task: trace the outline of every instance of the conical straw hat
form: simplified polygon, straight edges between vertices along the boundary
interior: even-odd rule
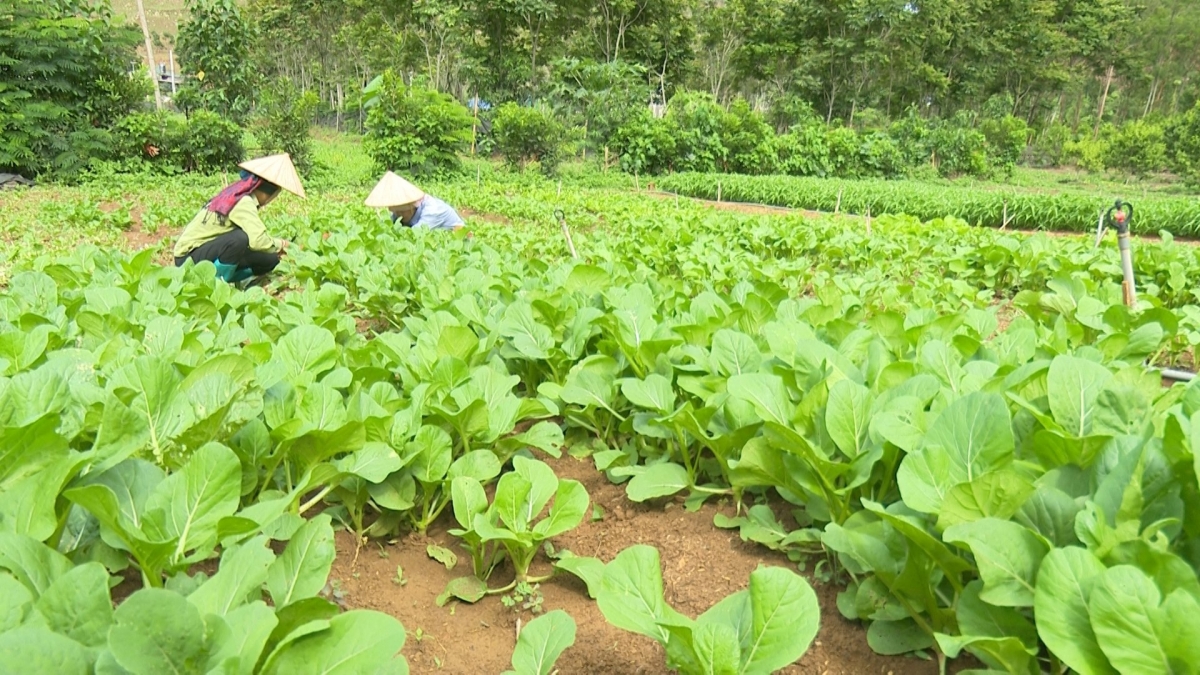
[[[284,153],[251,160],[241,163],[239,167],[302,198],[306,198],[305,192],[297,172],[288,154]]]
[[[384,208],[413,203],[425,196],[424,192],[403,178],[388,170],[366,199],[365,204],[371,207]]]

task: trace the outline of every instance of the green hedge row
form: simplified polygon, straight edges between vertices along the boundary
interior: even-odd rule
[[[830,179],[782,176],[750,176],[719,174],[680,173],[664,177],[656,182],[664,190],[696,198],[716,199],[719,185],[722,200],[754,203],[833,212],[839,203],[841,212],[857,214],[906,214],[925,220],[953,216],[979,226],[1000,227],[1007,211],[1009,229],[1017,229],[1084,232],[1095,231],[1100,211],[1112,206],[1112,197],[1075,194],[1042,194],[1020,191],[1011,188],[986,191],[974,188],[930,185],[908,181]],[[1178,236],[1200,236],[1200,200],[1178,197],[1152,197],[1130,200],[1135,206],[1134,232],[1155,233],[1164,230]]]

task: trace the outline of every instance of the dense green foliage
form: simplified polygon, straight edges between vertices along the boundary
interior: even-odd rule
[[[495,140],[495,147],[510,165],[523,169],[532,162],[537,162],[544,173],[553,174],[561,158],[564,131],[562,125],[549,111],[536,107],[523,107],[511,102],[500,107],[495,113],[492,130]]]
[[[456,171],[460,165],[459,153],[471,137],[473,118],[466,108],[449,96],[415,84],[407,86],[398,74],[388,71],[374,81],[368,89],[368,108],[365,143],[366,150],[380,170],[389,170],[420,176],[434,176]]]
[[[257,117],[254,127],[255,136],[258,141],[260,154],[265,154],[288,153],[301,175],[309,174],[313,168],[313,147],[310,131],[313,124],[318,104],[317,96],[311,91],[300,91],[290,79],[284,78],[272,84],[262,98],[256,111]]]
[[[259,76],[250,57],[255,35],[253,26],[235,0],[187,0],[191,15],[180,25],[177,40],[177,53],[187,79],[175,98],[175,103],[186,111],[197,109],[211,110],[242,124],[248,117],[256,98]]]
[[[658,184],[662,189],[687,196],[711,199],[721,198],[727,200],[832,212],[836,210],[857,214],[909,214],[925,220],[951,216],[985,227],[999,227],[1005,224],[1006,213],[1010,229],[1095,232],[1100,212],[1112,204],[1109,200],[1089,194],[1069,192],[1051,194],[1012,187],[997,187],[985,190],[974,187],[940,186],[908,181],[828,180],[774,176],[760,177],[713,174],[677,174],[662,178]],[[1194,198],[1149,196],[1144,199],[1133,199],[1137,210],[1134,231],[1153,234],[1164,231],[1181,236],[1200,237],[1200,206]]]
[[[91,159],[105,157],[110,150],[106,129],[144,100],[148,86],[143,74],[129,71],[136,58],[137,31],[114,20],[109,3],[80,0],[13,0],[0,9],[0,171],[34,176],[45,173],[71,175],[85,167]]]
[[[119,160],[134,160],[133,168],[143,161],[163,173],[227,171],[243,159],[242,130],[235,124],[210,111],[195,111],[189,119],[173,113],[135,113],[122,118],[113,128],[114,156]]]

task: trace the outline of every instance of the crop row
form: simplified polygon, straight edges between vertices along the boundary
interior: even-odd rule
[[[987,189],[923,184],[909,181],[863,180],[843,180],[797,177],[683,173],[663,177],[658,184],[664,190],[691,197],[763,204],[785,207],[862,215],[910,215],[927,221],[951,216],[982,227],[1071,232],[1095,232],[1101,213],[1111,207],[1118,194],[1110,199],[1099,199],[1076,193],[1046,194],[1017,189]],[[1141,199],[1127,197],[1135,206],[1135,232],[1154,234],[1165,231],[1177,236],[1200,237],[1200,206],[1194,198],[1152,196]]]
[[[1200,387],[1165,388],[1143,361],[1196,332],[1190,313],[1165,307],[1166,283],[1130,311],[1098,253],[949,224],[933,233],[911,219],[883,219],[871,235],[846,222],[738,217],[584,190],[561,200],[579,234],[580,261],[564,255],[554,223],[480,226],[475,239],[395,230],[360,209],[330,205],[321,216],[288,221],[303,246],[287,264],[299,287],[281,298],[218,283],[209,267],[159,268],[147,252],[131,257],[86,248],[14,276],[0,308],[0,567],[24,588],[15,624],[0,627],[0,654],[82,653],[83,673],[111,658],[131,673],[169,670],[141,658],[160,651],[131,616],[156,603],[172,611],[174,658],[231,672],[273,672],[352,633],[379,647],[366,658],[387,662],[402,643],[402,627],[378,614],[335,611],[319,594],[329,566],[297,559],[301,549],[328,556],[331,521],[302,517],[322,499],[329,517],[360,534],[389,535],[452,515],[472,569],[446,592],[468,603],[497,590],[496,569],[526,581],[541,544],[577,525],[589,508],[587,492],[538,460],[568,445],[590,449],[595,465],[637,502],[680,496],[691,506],[719,496],[744,506],[717,523],[792,556],[830,555],[850,585],[837,602],[844,615],[870,623],[869,643],[882,652],[934,651],[943,660],[966,651],[1003,672],[1182,672],[1199,661],[1193,618],[1200,609],[1197,442]],[[816,633],[815,598],[804,582],[785,569],[754,573],[748,587],[693,621],[665,605],[655,552],[637,546],[607,562],[561,554],[554,569],[579,575],[611,623],[664,643],[671,665],[688,674],[731,663],[735,672],[770,672],[798,658]],[[96,595],[64,598],[67,574],[103,576],[132,563],[147,585],[86,636],[48,618],[53,603],[101,605]],[[543,186],[484,196],[496,209],[535,212]],[[391,327],[370,337],[359,333],[351,311],[385,318]],[[206,581],[187,572],[221,547],[221,571]],[[796,508],[798,528],[789,531],[764,503],[782,501]],[[570,633],[566,618],[554,614],[526,639]],[[1159,252],[1189,278],[1194,259],[1165,243]],[[1018,314],[1000,317],[994,299],[1007,292]],[[234,645],[227,635],[266,634],[261,644]],[[1003,292],[974,268],[991,263]],[[275,558],[266,540],[298,543]]]

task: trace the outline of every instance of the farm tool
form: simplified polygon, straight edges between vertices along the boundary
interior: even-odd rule
[[[1136,290],[1132,262],[1132,255],[1130,241],[1130,231],[1132,224],[1134,212],[1133,205],[1118,199],[1107,211],[1099,221],[1097,232],[1096,244],[1098,247],[1106,229],[1116,229],[1123,277],[1122,287],[1124,304],[1129,307],[1134,307],[1136,303]]]

